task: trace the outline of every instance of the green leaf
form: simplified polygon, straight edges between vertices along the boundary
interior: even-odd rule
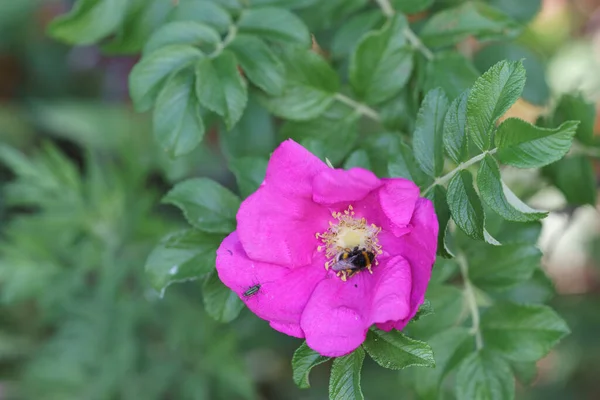
[[[579,141],[587,145],[597,145],[598,143],[595,138],[594,133],[594,129],[596,118],[596,109],[594,104],[585,100],[581,95],[567,95],[562,96],[554,112],[554,115],[552,119],[556,124],[564,122],[568,120],[578,120],[580,123],[577,130],[576,137]]]
[[[446,190],[443,186],[436,185],[424,195],[433,202],[439,226],[437,253],[443,257],[450,258],[452,255],[446,244],[447,227],[450,219],[450,211],[448,206]]]
[[[130,74],[129,79],[129,92],[137,112],[142,112],[149,110],[152,106],[164,80],[170,75],[180,70],[194,62],[204,58],[203,52],[191,46],[185,45],[174,45],[162,48],[142,58],[140,62],[135,65]]]
[[[438,284],[433,284],[428,287],[426,296],[435,311],[435,316],[421,320],[414,324],[411,324],[411,331],[415,336],[429,340],[429,337],[440,332],[447,331],[450,327],[455,326],[461,317],[463,310],[464,297],[461,290],[455,286]]]
[[[178,2],[172,9],[167,18],[170,21],[195,21],[210,25],[218,31],[222,33],[227,31],[232,24],[231,17],[225,8],[213,1],[209,0],[178,0]]]
[[[216,251],[222,239],[221,235],[209,234],[191,229],[167,235],[157,247],[153,249],[146,262],[145,269],[146,275],[151,285],[158,291],[164,291],[169,284],[201,278],[215,269]]]
[[[563,338],[570,333],[568,326],[551,308],[543,305],[530,305],[510,303],[501,303],[492,307],[482,316],[481,327],[485,345],[497,350],[505,357],[513,361],[524,362],[537,361],[543,357]]]
[[[538,267],[534,271],[530,279],[520,283],[505,292],[499,293],[498,297],[505,300],[520,303],[545,303],[552,299],[556,293],[553,282],[548,278],[543,270]]]
[[[471,87],[479,76],[477,69],[473,66],[472,62],[459,53],[454,51],[438,53],[431,62],[427,63],[423,90],[428,91],[436,88],[441,87],[450,99],[455,99],[465,91]]]
[[[331,371],[329,387],[329,400],[365,400],[361,388],[360,379],[361,371],[365,356],[365,353],[361,346],[353,352],[345,356],[334,359]]]
[[[399,142],[396,149],[389,155],[388,173],[390,177],[400,177],[411,180],[421,187],[425,186],[429,183],[430,179],[419,167],[413,153],[408,145],[403,142]]]
[[[546,66],[542,63],[537,55],[528,49],[514,43],[496,43],[489,46],[485,47],[475,55],[474,62],[478,69],[483,72],[496,63],[502,60],[517,61],[521,60],[526,71],[527,79],[523,90],[522,97],[527,101],[536,105],[543,105],[547,103],[550,95],[550,91],[545,76]]]
[[[380,10],[370,10],[351,17],[335,32],[331,46],[332,55],[336,58],[342,58],[353,52],[360,39],[366,34],[380,25],[384,18]]]
[[[244,198],[256,191],[264,179],[268,162],[266,158],[250,157],[244,157],[232,160],[229,164],[230,168],[236,177],[237,183],[241,194]]]
[[[285,85],[285,70],[284,66],[277,56],[274,54],[264,41],[256,37],[247,35],[237,35],[233,41],[228,45],[228,49],[234,52],[242,68],[244,73],[250,80],[250,81],[270,95],[281,95]]]
[[[589,204],[595,207],[597,198],[596,180],[596,176],[592,162],[589,158],[583,155],[576,155],[567,157],[547,166],[543,170],[544,175],[548,177],[552,183],[562,192],[569,204],[576,205],[582,205]]]
[[[467,253],[469,265],[469,276],[476,286],[485,290],[502,290],[520,283],[530,278],[536,269],[540,265],[541,253],[534,245],[526,244],[508,244],[501,246],[494,246],[483,243],[474,243],[468,248]]]
[[[435,313],[434,309],[429,300],[425,299],[423,303],[420,305],[418,310],[414,317],[410,321],[411,323],[419,321],[422,318],[429,315],[435,314]]]
[[[402,31],[407,28],[407,20],[402,16],[398,16],[389,21],[380,31],[367,33],[357,46],[350,60],[349,73],[349,79],[352,87],[357,96],[370,104],[378,104],[391,98],[402,90],[409,78],[412,70],[412,51],[406,44],[406,40]]]
[[[395,10],[407,14],[414,14],[426,10],[431,7],[435,0],[391,0],[391,3]]]
[[[524,23],[530,21],[540,10],[542,0],[530,0],[526,1],[516,0],[489,0],[490,4],[516,20]]]
[[[415,377],[414,381],[415,389],[421,398],[437,398],[440,391],[440,385],[448,372],[457,365],[454,364],[463,360],[458,353],[462,344],[468,340],[473,340],[467,328],[459,327],[452,327],[439,333],[427,340],[434,353],[436,364],[436,368],[419,368],[414,370]]]
[[[366,339],[363,346],[372,359],[384,368],[398,370],[413,366],[435,367],[435,362],[431,348],[427,343],[407,337],[400,332],[394,330],[387,332],[373,328],[368,331]]]
[[[338,75],[322,57],[309,50],[291,48],[282,53],[286,70],[286,86],[282,96],[270,97],[259,97],[264,106],[275,115],[290,120],[307,120],[315,118],[324,113],[334,101],[334,97],[339,89],[340,84]]]
[[[468,92],[464,92],[459,97],[455,98],[450,105],[444,121],[443,136],[443,141],[446,152],[455,163],[459,164],[468,159],[468,139],[466,127],[466,116]]]
[[[194,80],[193,71],[182,70],[170,78],[161,90],[156,101],[153,116],[154,135],[161,147],[172,157],[177,157],[188,153],[195,149],[203,139],[205,128],[198,102],[194,93]]]
[[[202,288],[202,292],[205,309],[209,315],[218,321],[225,323],[233,321],[244,307],[244,304],[237,295],[223,284],[219,279],[217,272],[213,270],[203,283]]]
[[[179,183],[163,198],[162,202],[175,205],[182,210],[185,217],[191,225],[200,230],[207,232],[223,233],[227,234],[235,230],[236,224],[235,217],[240,204],[240,199],[228,190],[212,180],[204,178],[194,178]]]
[[[525,70],[521,62],[508,62],[504,61],[495,65],[482,75],[475,83],[469,94],[467,104],[467,122],[472,140],[481,150],[488,150],[492,142],[491,137],[494,128],[497,121],[517,100],[522,93],[525,82]]]
[[[73,45],[88,45],[94,43],[116,31],[122,23],[126,15],[129,2],[121,0],[78,0],[69,13],[61,16],[52,21],[48,28],[48,33],[55,38]]]
[[[143,53],[147,55],[161,48],[172,45],[186,45],[197,46],[205,44],[211,45],[213,49],[221,40],[219,33],[210,26],[200,23],[192,21],[175,21],[167,24],[158,29],[148,40],[144,48]]]
[[[471,238],[479,240],[484,240],[484,214],[481,202],[473,186],[473,179],[471,173],[465,170],[462,170],[455,174],[449,183],[447,196],[449,209],[453,219],[459,228]]]
[[[298,387],[305,389],[310,387],[309,375],[312,368],[329,360],[331,358],[322,356],[318,353],[308,347],[305,341],[294,353],[292,360],[293,376],[293,380]]]
[[[372,169],[368,154],[365,150],[360,149],[351,153],[348,157],[344,163],[344,169],[350,169],[356,167],[364,168],[365,169],[370,170]]]
[[[238,26],[240,33],[245,33],[260,36],[269,40],[282,42],[286,44],[298,44],[307,47],[311,45],[311,38],[308,29],[301,19],[292,13],[285,9],[265,7],[266,8],[256,8],[244,10],[238,22]]]
[[[482,200],[492,209],[504,218],[510,221],[525,222],[538,220],[546,217],[548,213],[530,208],[517,197],[504,183],[501,178],[499,166],[492,156],[486,155],[480,164],[480,168],[477,177],[477,184]]]
[[[537,375],[537,366],[535,362],[511,362],[510,365],[513,372],[519,381],[524,385],[528,386],[532,384],[535,379]]]
[[[427,47],[442,47],[454,45],[471,36],[481,40],[496,39],[494,38],[504,39],[516,36],[520,29],[519,24],[501,12],[482,2],[469,1],[455,7],[442,10],[431,17],[426,23],[420,33],[422,40]]]
[[[456,395],[458,399],[512,400],[515,396],[514,379],[508,364],[501,356],[493,352],[486,350],[481,350],[468,357],[459,367],[456,377]]]
[[[446,96],[442,90],[438,88],[427,93],[423,101],[417,117],[416,127],[413,136],[413,149],[416,160],[421,169],[427,174],[432,177],[439,177],[443,171],[444,162],[443,145],[443,134],[444,120],[448,107],[448,101]]]
[[[544,166],[561,159],[569,150],[579,122],[575,121],[567,121],[555,129],[537,127],[517,118],[509,118],[499,126],[496,136],[496,144],[498,148],[497,157],[501,163],[521,168],[536,168]]]
[[[210,110],[222,116],[228,129],[231,129],[238,121],[242,115],[247,102],[247,91],[245,82],[242,78],[237,68],[237,62],[235,57],[230,51],[224,51],[214,59],[206,58],[201,59],[196,65],[196,94],[201,104]]]

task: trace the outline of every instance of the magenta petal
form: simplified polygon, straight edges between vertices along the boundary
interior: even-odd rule
[[[302,146],[290,139],[285,141],[278,146],[273,153],[268,164],[265,180],[264,184],[275,189],[283,194],[308,198],[312,197],[312,181],[314,176],[319,173],[330,168],[318,158]]]
[[[400,256],[396,256],[373,268],[373,273],[372,277],[376,282],[373,288],[372,309],[370,317],[370,324],[401,320],[407,317],[410,312],[411,281],[412,281],[410,264]]]
[[[370,171],[359,168],[353,168],[349,170],[335,169],[329,168],[315,176],[313,182],[313,200],[318,203],[323,204],[332,204],[340,202],[354,202],[362,199],[375,189],[381,186],[381,181]]]
[[[311,263],[313,255],[320,243],[314,235],[326,229],[330,215],[327,209],[308,200],[298,197],[292,198],[284,197],[267,185],[261,187],[254,193],[242,202],[237,214],[237,232],[248,257],[254,260],[276,264],[295,266],[307,265]]]
[[[392,234],[393,232],[397,237],[406,233],[406,227],[410,222],[416,203],[419,198],[420,192],[419,188],[411,181],[400,178],[394,178],[392,179],[383,179],[384,184],[379,192],[379,197],[382,210],[391,222]]]

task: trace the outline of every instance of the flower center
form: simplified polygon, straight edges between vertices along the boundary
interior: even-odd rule
[[[316,233],[316,238],[322,241],[323,245],[318,247],[318,251],[324,251],[327,258],[325,265],[326,269],[332,268],[343,281],[365,269],[372,273],[371,267],[378,264],[376,256],[382,253],[377,236],[382,229],[373,224],[369,225],[365,218],[357,218],[350,204],[347,209],[342,212],[332,212],[332,216],[336,221],[330,221],[328,229],[323,233]]]

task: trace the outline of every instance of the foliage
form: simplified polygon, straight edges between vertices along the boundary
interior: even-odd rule
[[[269,154],[279,142],[290,137],[338,167],[361,166],[383,177],[405,177],[418,183],[422,195],[433,201],[440,224],[438,257],[424,307],[403,332],[370,329],[363,345],[354,352],[331,361],[329,396],[333,399],[362,399],[361,376],[366,354],[382,368],[401,371],[419,398],[439,398],[449,388],[456,398],[513,399],[515,377],[521,380],[570,330],[547,302],[553,290],[540,266],[541,254],[536,245],[545,211],[531,208],[522,192],[505,182],[505,168],[536,169],[575,206],[596,203],[596,191],[590,155],[596,154],[600,144],[593,134],[594,110],[581,96],[566,94],[552,103],[539,58],[518,42],[540,2],[463,1],[367,0],[251,0],[76,0],[72,9],[49,24],[48,35],[71,45],[97,44],[106,54],[141,54],[128,79],[130,97],[137,112],[152,112],[151,126],[157,146],[129,138],[124,130],[102,144],[102,133],[85,137],[76,121],[72,139],[86,149],[82,170],[50,141],[31,155],[7,146],[0,147],[0,160],[15,177],[3,187],[3,197],[15,215],[3,229],[6,240],[0,246],[1,297],[13,319],[32,305],[37,315],[32,337],[45,337],[40,347],[28,348],[18,393],[22,398],[254,398],[256,392],[236,350],[240,337],[220,322],[232,322],[244,308],[240,300],[220,282],[214,268],[215,248],[235,226],[235,215],[241,201],[262,183]],[[292,358],[293,382],[307,389],[311,368],[328,361],[302,343]],[[69,115],[42,103],[37,110],[46,128],[69,136],[69,121],[89,120],[89,114]],[[521,98],[551,109],[534,124],[504,115]],[[218,150],[237,184],[221,184],[204,176],[219,176],[196,164]],[[483,47],[472,59],[459,52],[457,45],[472,37]],[[148,188],[148,180],[156,171],[173,188]],[[543,295],[521,298],[519,289]],[[420,22],[406,16],[423,12]],[[50,115],[60,115],[53,126]]]

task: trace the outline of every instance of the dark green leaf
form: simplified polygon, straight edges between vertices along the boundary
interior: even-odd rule
[[[371,165],[368,154],[365,150],[360,149],[351,153],[348,157],[344,163],[344,169],[348,169],[356,167],[365,168],[363,169],[372,170]]]
[[[459,164],[468,159],[468,137],[466,129],[466,116],[468,92],[464,92],[452,102],[447,113],[444,121],[443,136],[443,141],[446,152],[455,163]]]
[[[517,0],[488,0],[491,5],[504,12],[511,17],[520,22],[528,22],[540,11],[541,5],[541,0],[529,0],[525,1]]]
[[[181,209],[188,222],[196,228],[208,232],[224,233],[227,234],[235,230],[236,223],[235,217],[240,204],[240,199],[228,190],[212,180],[204,178],[195,178],[179,183],[163,198],[162,202],[174,205]]]
[[[395,330],[388,332],[373,328],[368,331],[366,339],[363,346],[372,359],[385,368],[397,370],[413,366],[435,367],[435,362],[431,348],[427,343],[407,337],[400,332]]]
[[[420,32],[423,41],[427,46],[436,47],[450,46],[458,43],[470,36],[474,36],[481,40],[512,37],[518,33],[519,25],[513,20],[501,12],[484,3],[468,1],[456,7],[444,9],[430,18]]]
[[[470,135],[477,147],[483,150],[488,150],[492,142],[492,134],[496,122],[517,100],[522,93],[525,82],[525,70],[521,62],[508,62],[504,61],[495,65],[482,75],[475,83],[469,94],[467,104],[467,121]]]
[[[349,69],[349,79],[353,89],[357,96],[370,104],[378,104],[387,100],[400,92],[408,80],[412,70],[412,50],[407,46],[403,32],[407,27],[407,20],[400,15],[391,20],[379,31],[366,34],[357,46],[351,58]]]
[[[117,30],[125,18],[129,2],[120,0],[78,0],[69,13],[58,17],[49,25],[48,30],[49,34],[55,38],[66,42],[73,45],[85,45],[92,44],[109,35]]]
[[[353,352],[343,357],[335,358],[331,370],[329,386],[329,400],[365,400],[362,393],[360,381],[361,377],[361,371],[365,356],[365,353],[361,346]]]
[[[158,291],[162,291],[172,283],[197,279],[214,270],[215,266],[216,251],[223,236],[210,234],[191,229],[167,235],[163,240],[152,252],[147,259],[145,267],[146,275],[151,285]]]
[[[424,86],[423,90],[428,91],[438,87],[441,87],[450,99],[454,99],[466,90],[470,88],[479,76],[478,72],[470,61],[461,54],[457,52],[443,52],[436,55],[435,59],[427,64],[426,68]]]
[[[567,121],[555,129],[537,127],[517,118],[509,118],[499,126],[496,136],[496,144],[498,148],[497,157],[501,163],[521,168],[536,168],[544,166],[556,161],[563,157],[569,150],[578,125],[578,121]]]
[[[442,90],[438,88],[427,93],[424,99],[418,114],[415,130],[413,137],[413,149],[416,160],[422,170],[431,177],[439,177],[443,171],[444,162],[443,145],[443,138],[444,120],[448,107],[448,101],[446,96]]]
[[[225,8],[213,1],[209,0],[179,0],[167,17],[169,21],[194,21],[208,24],[222,33],[228,30],[232,23],[231,17]]]
[[[334,57],[340,58],[344,57],[353,52],[361,37],[379,25],[380,25],[384,18],[380,10],[370,10],[352,17],[345,22],[335,33],[331,46],[331,50]]]
[[[247,35],[237,35],[235,39],[230,43],[228,47],[236,56],[242,68],[245,75],[247,75],[250,81],[270,95],[281,95],[285,84],[285,68],[279,59],[262,40],[256,37]]]
[[[576,205],[582,205],[589,204],[595,207],[597,194],[596,183],[596,176],[592,162],[589,158],[583,155],[573,155],[565,158],[544,168],[544,173],[557,188],[562,192],[569,204]]]
[[[230,322],[236,318],[244,307],[244,303],[240,299],[237,294],[225,286],[219,279],[217,272],[213,271],[206,279],[202,286],[202,292],[205,309],[210,316],[219,321],[225,323]]]
[[[171,77],[163,87],[158,95],[153,113],[153,124],[155,137],[162,148],[166,152],[172,157],[177,157],[188,153],[195,149],[203,138],[205,129],[200,107],[194,93],[194,80],[193,71],[183,70]]]
[[[556,124],[564,122],[568,120],[576,120],[580,121],[576,134],[576,138],[583,143],[587,145],[596,145],[599,143],[595,140],[594,131],[594,127],[596,119],[596,110],[594,104],[586,100],[580,95],[575,96],[566,94],[561,98],[554,112],[553,120]]]
[[[408,14],[414,14],[425,10],[429,8],[434,2],[434,0],[391,0],[391,3],[395,10]]]
[[[481,350],[468,357],[459,367],[456,378],[456,395],[458,399],[513,400],[515,395],[514,383],[514,379],[508,364],[501,356],[494,352],[486,350]]]
[[[177,21],[166,24],[156,31],[148,40],[143,51],[145,56],[161,48],[171,45],[186,45],[197,46],[205,44],[211,45],[214,48],[221,40],[219,33],[209,26],[204,24],[192,21]]]
[[[411,332],[416,336],[426,339],[439,332],[444,332],[457,323],[463,311],[463,295],[460,289],[454,286],[436,284],[438,285],[430,285],[427,291],[426,296],[435,311],[434,316],[423,319],[414,324],[411,324]]]
[[[482,200],[492,209],[504,218],[510,221],[525,222],[538,220],[546,217],[548,213],[533,209],[528,206],[519,199],[504,183],[501,178],[499,166],[492,156],[486,155],[480,164],[480,168],[477,177],[477,183]]]
[[[475,55],[474,62],[480,71],[485,71],[496,63],[502,60],[517,61],[522,60],[527,76],[527,80],[525,84],[522,96],[528,102],[538,105],[544,105],[548,101],[550,94],[550,90],[546,81],[545,74],[546,67],[539,59],[537,55],[526,48],[513,43],[497,43],[484,48]]]
[[[502,303],[492,307],[482,316],[481,325],[485,345],[500,351],[504,357],[514,361],[523,362],[537,361],[546,355],[554,345],[571,332],[566,324],[551,308],[541,305],[530,305],[510,303]]]
[[[260,185],[264,180],[268,161],[264,158],[252,157],[241,157],[243,158],[234,159],[229,163],[230,167],[236,178],[241,195],[245,198],[252,193],[257,190]]]
[[[448,207],[447,196],[445,188],[439,185],[436,185],[424,195],[433,202],[439,226],[438,240],[437,251],[439,255],[448,258],[452,256],[446,244],[447,227],[450,219],[450,211]]]
[[[421,318],[435,313],[434,309],[429,300],[425,299],[423,303],[420,305],[418,310],[414,317],[412,318],[410,322],[416,322],[420,320]]]
[[[483,243],[478,243],[472,245],[468,250],[469,276],[476,286],[485,290],[498,290],[507,288],[515,285],[530,278],[535,269],[540,265],[541,253],[534,245],[526,244],[508,244],[501,246],[494,246]]]
[[[388,173],[390,177],[400,177],[408,179],[416,183],[421,187],[427,184],[431,180],[427,176],[419,167],[412,151],[404,142],[399,142],[396,149],[390,154],[388,168]]]
[[[479,240],[484,240],[484,214],[480,199],[473,186],[473,179],[471,173],[465,170],[462,170],[454,175],[448,186],[448,191],[447,195],[449,208],[453,219],[456,223],[458,227],[470,237]]]
[[[502,293],[497,297],[510,301],[518,303],[544,303],[552,299],[556,293],[553,282],[548,278],[543,270],[538,267],[534,271],[530,279],[517,285]]]
[[[528,386],[532,384],[535,379],[537,375],[537,366],[535,362],[511,362],[510,365],[513,372],[519,381],[524,385]]]
[[[242,115],[247,102],[247,91],[245,82],[242,78],[237,68],[237,62],[235,56],[228,51],[224,51],[217,57],[213,59],[207,58],[201,59],[196,65],[196,94],[201,104],[208,109],[222,116],[228,129],[230,129],[235,125]]]
[[[238,26],[240,33],[246,33],[259,36],[269,40],[278,41],[288,44],[298,44],[309,47],[311,43],[311,38],[308,29],[302,20],[287,10],[278,8],[257,8],[244,10],[238,22]]]
[[[307,346],[306,342],[302,342],[304,343],[295,351],[292,359],[293,379],[296,385],[301,388],[305,389],[310,387],[309,375],[312,368],[329,360],[331,358],[322,356]]]
[[[152,106],[163,82],[170,75],[180,70],[194,62],[204,58],[203,52],[191,46],[185,45],[172,45],[160,49],[144,57],[132,70],[129,77],[129,87],[130,95],[134,104],[136,111],[141,112],[149,110]]]

